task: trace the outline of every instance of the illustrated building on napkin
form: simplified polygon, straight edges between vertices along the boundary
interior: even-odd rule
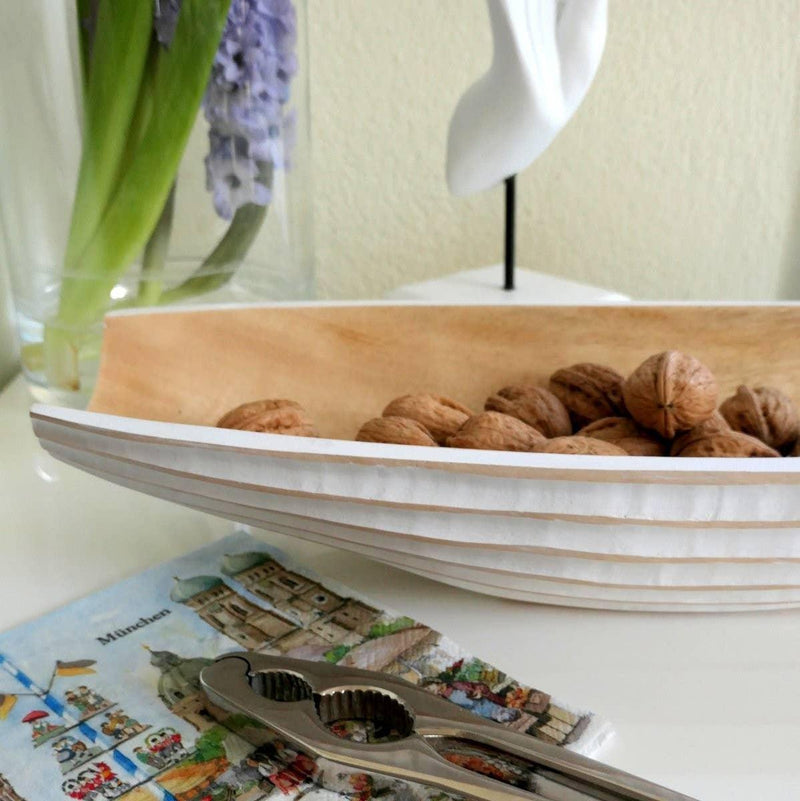
[[[221,720],[211,715],[198,681],[200,671],[219,655],[239,650],[255,650],[397,674],[479,715],[544,740],[590,754],[609,730],[606,724],[502,673],[420,622],[381,608],[335,582],[319,579],[242,532],[207,547],[147,571],[0,636],[0,801],[124,798],[128,801],[175,799],[182,801],[239,801],[317,795],[327,801],[367,801],[384,795],[412,801],[447,801],[448,795],[438,790],[353,771],[303,755],[277,737],[262,737],[256,747],[240,715]],[[528,781],[524,768],[462,744],[454,744],[446,757],[452,761],[476,763],[517,785]],[[370,740],[375,732],[351,720],[338,726],[341,735]]]

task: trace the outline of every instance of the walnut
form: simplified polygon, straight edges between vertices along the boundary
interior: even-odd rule
[[[579,455],[594,455],[625,456],[630,455],[624,450],[611,442],[578,435],[572,436],[559,437],[542,442],[534,448],[535,452],[544,453],[570,454]]]
[[[623,385],[623,397],[629,413],[643,427],[654,430],[667,439],[673,439],[678,432],[690,429],[712,416],[716,408],[717,392],[716,380],[710,370],[694,357],[675,351],[667,351],[650,357],[638,367]]]
[[[758,439],[735,431],[723,431],[694,439],[689,441],[678,450],[673,448],[672,455],[682,457],[725,457],[729,458],[744,457],[750,458],[757,457],[780,457],[779,453]]]
[[[652,432],[639,427],[635,421],[625,417],[608,417],[591,423],[577,432],[575,436],[588,437],[612,443],[620,448],[630,455],[645,456],[662,456],[667,454],[667,443]]]
[[[577,428],[599,419],[626,414],[622,394],[623,376],[609,367],[591,363],[580,363],[558,370],[550,377],[549,388],[568,410]]]
[[[487,411],[469,418],[447,442],[449,447],[494,450],[517,451],[530,451],[537,443],[545,441],[545,438],[539,431],[518,419],[509,415],[493,411]]]
[[[216,427],[259,432],[288,435],[314,437],[318,436],[312,419],[302,406],[294,401],[283,399],[265,399],[242,404],[223,415],[217,422]]]
[[[800,421],[795,407],[790,398],[777,389],[769,387],[756,387],[752,389],[744,385],[738,387],[736,394],[723,402],[720,407],[720,411],[733,430],[756,437],[774,449],[785,451],[790,450],[800,434]]]
[[[683,433],[673,441],[670,450],[670,456],[677,456],[686,447],[697,440],[703,439],[713,434],[730,432],[731,428],[719,411],[715,411],[711,417],[689,430]]]
[[[547,437],[567,436],[573,432],[568,412],[559,399],[552,393],[545,389],[533,385],[505,386],[485,401],[485,410],[499,412],[513,416],[535,428]]]
[[[427,394],[401,396],[390,402],[382,412],[383,416],[391,416],[402,417],[418,421],[427,429],[438,444],[443,445],[473,413],[470,409],[448,398]]]
[[[399,444],[437,447],[437,443],[426,428],[418,421],[397,416],[384,416],[367,421],[359,430],[356,436],[356,441],[395,444]]]

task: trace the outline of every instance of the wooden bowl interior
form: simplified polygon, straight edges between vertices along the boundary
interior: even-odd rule
[[[626,375],[651,354],[671,348],[691,353],[708,365],[717,376],[722,400],[741,383],[773,385],[800,401],[800,306],[602,306],[598,307],[312,306],[213,309],[127,314],[107,318],[99,380],[89,409],[99,412],[168,422],[213,425],[223,413],[245,401],[271,397],[295,399],[310,411],[324,437],[352,439],[362,422],[379,415],[390,399],[407,393],[426,392],[449,396],[481,411],[485,397],[502,386],[527,381],[545,386],[554,370],[579,362],[605,363]]]

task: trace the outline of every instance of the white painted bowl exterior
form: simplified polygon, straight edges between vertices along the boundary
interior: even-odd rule
[[[800,606],[800,459],[679,459],[644,457],[625,458],[453,450],[291,437],[155,422],[37,405],[32,412],[34,428],[43,446],[57,458],[114,482],[220,516],[350,550],[440,581],[518,600],[597,608],[654,611],[728,611]]]

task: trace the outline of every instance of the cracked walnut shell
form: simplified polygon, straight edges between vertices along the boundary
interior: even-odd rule
[[[383,416],[366,422],[359,430],[356,436],[356,441],[395,444],[399,444],[437,447],[437,443],[426,428],[416,420],[397,416]]]
[[[550,378],[549,387],[551,392],[556,395],[573,417],[578,427],[599,419],[625,414],[625,407],[622,394],[623,376],[611,368],[602,365],[590,363],[580,363],[555,371]]]
[[[486,400],[484,409],[488,411],[496,411],[516,417],[539,431],[547,437],[565,436],[572,433],[572,427],[567,409],[553,393],[543,388],[530,385],[516,385],[502,388]]]
[[[448,398],[429,394],[418,394],[399,397],[390,402],[382,412],[383,416],[401,417],[415,420],[424,426],[438,444],[443,445],[473,413],[470,409]]]
[[[791,448],[800,433],[800,422],[797,411],[790,398],[777,389],[769,387],[759,387],[751,388],[741,384],[735,395],[725,400],[720,407],[720,411],[733,430],[754,436],[776,450],[786,450]]]
[[[448,446],[456,448],[514,451],[530,451],[537,443],[544,442],[545,438],[540,432],[515,417],[494,411],[487,411],[469,418],[447,442]]]
[[[240,430],[287,435],[313,437],[318,436],[312,419],[302,406],[294,401],[283,399],[264,399],[243,404],[229,411],[218,420],[216,427]]]
[[[673,439],[678,432],[690,429],[712,416],[716,408],[717,394],[716,380],[710,370],[694,357],[677,351],[667,351],[650,357],[637,368],[623,385],[623,397],[629,414],[643,427],[654,430],[667,439]]]

